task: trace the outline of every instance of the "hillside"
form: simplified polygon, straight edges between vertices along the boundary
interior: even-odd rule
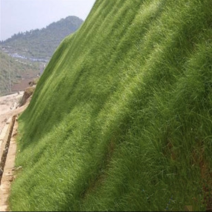
[[[211,210],[212,206],[212,161],[211,157],[212,147],[212,136],[211,131],[212,121],[212,31],[211,0],[143,0],[124,1],[120,0],[97,0],[90,14],[80,29],[65,39],[57,49],[40,80],[29,106],[19,119],[19,144],[16,166],[23,166],[13,184],[10,199],[11,209],[15,211],[151,211],[178,211],[191,210],[196,211]]]
[[[73,16],[69,16],[69,17],[53,23],[46,27],[47,28],[33,30],[22,33],[15,34],[10,38],[3,42],[0,42],[0,46],[11,54],[17,53],[18,55],[23,56],[28,58],[49,60],[56,48],[64,38],[74,32],[80,27],[83,22],[80,18]]]
[[[29,62],[16,59],[13,58],[0,51],[0,96],[1,96],[14,92],[16,92],[18,87],[21,88],[31,80],[32,79],[36,77],[40,72],[40,68],[39,64]],[[19,85],[24,83],[22,82],[25,81],[27,82],[23,85]]]

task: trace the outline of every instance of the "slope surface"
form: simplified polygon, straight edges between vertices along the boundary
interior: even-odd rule
[[[131,1],[115,0],[97,0],[89,16],[78,32],[65,39],[57,49],[40,80],[30,105],[19,120],[20,124],[19,135],[19,151],[16,165],[23,167],[13,185],[10,201],[12,210],[19,211],[25,210],[76,211],[80,210],[105,211],[112,210],[121,211],[183,210],[187,209],[198,210],[210,209],[212,205],[211,196],[212,180],[211,176],[212,124],[212,31],[211,0],[135,0]]]

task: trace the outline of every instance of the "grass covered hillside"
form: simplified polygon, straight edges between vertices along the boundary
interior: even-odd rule
[[[39,75],[40,69],[39,64],[35,63],[31,63],[27,61],[14,59],[15,58],[10,57],[6,54],[0,51],[0,96],[8,94],[15,91],[13,91],[13,87],[14,85],[18,85],[21,81],[23,79],[36,77],[38,73]]]
[[[212,160],[211,156],[212,146],[212,29],[211,0],[135,0],[131,1],[115,0],[97,0],[89,16],[78,32],[65,39],[56,51],[39,82],[29,107],[19,119],[19,151],[15,166],[23,166],[13,184],[10,199],[11,209],[15,211],[68,211],[113,211],[192,210],[212,210]]]

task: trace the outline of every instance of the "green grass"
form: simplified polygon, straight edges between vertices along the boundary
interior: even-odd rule
[[[193,210],[205,210],[211,207],[210,195],[212,190],[211,165],[212,136],[211,132],[212,120],[212,44],[211,39],[212,31],[211,0],[135,0],[131,1],[115,0],[97,0],[89,16],[81,28],[75,34],[68,37],[62,42],[53,56],[38,84],[29,107],[19,119],[19,129],[18,156],[15,165],[24,167],[12,187],[10,202],[11,209],[15,211],[120,211],[185,210],[185,206],[192,206]]]

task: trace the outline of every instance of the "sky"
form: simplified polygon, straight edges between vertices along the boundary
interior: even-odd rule
[[[9,38],[16,33],[28,31],[35,29],[39,29],[43,28],[47,26],[53,22],[59,21],[60,19],[65,18],[69,16],[76,16],[84,20],[85,20],[89,13],[92,7],[96,0],[0,0],[0,41],[5,40]]]

